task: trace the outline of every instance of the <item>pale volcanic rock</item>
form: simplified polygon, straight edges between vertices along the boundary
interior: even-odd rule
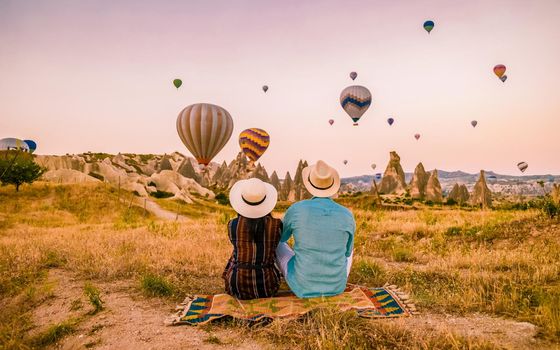
[[[400,157],[396,152],[392,151],[390,154],[390,160],[388,164],[381,182],[379,190],[379,193],[384,194],[394,194],[401,195],[406,193],[406,189],[405,176],[404,172],[400,163]]]
[[[190,194],[194,193],[212,200],[215,196],[213,192],[203,187],[192,179],[186,178],[176,172],[169,170],[164,170],[156,174],[154,174],[149,178],[149,182],[155,184],[156,190],[172,193],[174,194],[176,198],[184,200],[190,204],[192,201]]]
[[[42,175],[42,179],[46,181],[59,183],[64,184],[89,183],[101,182],[101,180],[83,173],[77,170],[69,169],[59,169],[55,170],[48,170]]]
[[[490,208],[492,205],[492,196],[491,192],[488,187],[486,181],[485,171],[481,169],[479,178],[475,185],[473,189],[472,195],[470,199],[470,203],[474,205],[480,206],[483,208]]]
[[[460,185],[456,182],[452,189],[448,196],[447,195],[448,200],[452,200],[461,205],[467,203],[470,197],[467,187],[463,184]]]
[[[416,167],[414,172],[413,177],[410,183],[410,196],[415,199],[423,200],[426,193],[426,189],[430,175],[426,172],[422,163],[420,162]]]
[[[439,181],[438,174],[437,170],[433,170],[431,173],[426,186],[425,201],[431,201],[435,203],[441,203],[443,200],[441,185]]]

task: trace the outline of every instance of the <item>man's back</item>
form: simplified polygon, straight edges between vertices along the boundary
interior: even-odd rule
[[[355,229],[355,223],[351,212],[331,199],[314,197],[314,198],[296,203],[289,208],[284,218],[284,229],[281,241],[286,242],[292,234],[295,242],[294,249],[295,256],[289,261],[287,281],[294,293],[300,297],[310,297],[335,295],[339,294],[344,290],[347,279],[347,259],[353,250],[353,237]]]

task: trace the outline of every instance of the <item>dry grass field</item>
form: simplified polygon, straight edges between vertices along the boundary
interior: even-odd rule
[[[368,210],[362,203],[353,207],[353,198],[340,198],[341,202],[353,208],[357,223],[354,264],[349,282],[375,287],[390,283],[399,286],[414,298],[421,314],[413,318],[377,321],[358,318],[354,313],[323,309],[297,320],[279,320],[263,325],[248,325],[229,320],[201,327],[165,327],[163,320],[187,294],[219,293],[223,291],[221,272],[231,251],[226,232],[226,222],[235,214],[227,207],[200,199],[196,206],[158,199],[162,208],[179,213],[185,219],[178,221],[163,221],[131,204],[131,193],[122,193],[120,202],[115,189],[98,185],[59,185],[38,183],[16,192],[10,187],[0,188],[0,349],[61,348],[65,349],[84,348],[104,349],[135,348],[169,349],[173,348],[228,349],[294,348],[319,349],[399,348],[410,349],[556,349],[560,340],[560,222],[547,219],[539,211],[469,210],[438,207],[409,210]]]

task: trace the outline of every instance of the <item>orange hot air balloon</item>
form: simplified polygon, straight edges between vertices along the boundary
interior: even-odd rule
[[[179,136],[184,144],[196,159],[200,165],[206,166],[225,145],[231,137],[233,130],[233,120],[230,114],[223,108],[212,104],[202,103],[189,105],[181,111],[177,119],[176,125]]]
[[[503,76],[506,71],[506,66],[502,64],[498,64],[500,65],[496,65],[493,70],[497,77],[500,78]]]
[[[239,144],[244,154],[253,162],[257,161],[264,153],[267,149],[270,143],[270,137],[268,133],[264,130],[257,128],[252,128],[244,130],[240,133],[239,138]]]

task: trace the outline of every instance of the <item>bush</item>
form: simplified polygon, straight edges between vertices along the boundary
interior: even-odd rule
[[[88,175],[95,178],[101,180],[99,181],[104,181],[104,176],[100,174],[94,172],[90,172]]]
[[[172,193],[158,190],[155,192],[150,193],[150,195],[156,198],[169,198],[174,196],[174,194]]]
[[[103,309],[103,302],[100,296],[100,291],[92,284],[88,282],[84,285],[84,293],[88,298],[91,304],[94,308],[94,309],[91,314],[95,314]]]
[[[20,186],[25,183],[31,184],[41,176],[46,169],[41,167],[33,161],[33,157],[29,154],[16,151],[5,151],[5,157],[0,158],[0,178],[2,185],[6,185],[11,184],[15,185],[16,191],[19,191]]]
[[[141,277],[141,287],[144,293],[149,296],[161,296],[165,297],[173,295],[173,285],[169,282],[163,277],[158,275],[152,274],[147,274]]]
[[[216,194],[215,198],[218,203],[222,205],[228,205],[230,204],[228,196],[224,193],[223,192]]]
[[[560,206],[556,204],[549,198],[547,198],[544,202],[541,209],[545,215],[551,219],[555,218],[556,217],[560,214]]]

